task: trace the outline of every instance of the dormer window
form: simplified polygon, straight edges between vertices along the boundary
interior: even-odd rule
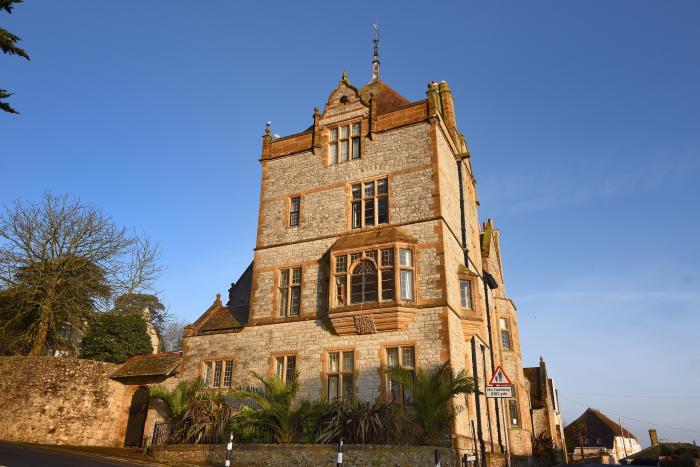
[[[351,159],[360,159],[360,122],[333,127],[329,131],[329,164],[336,164],[342,162],[346,162]]]

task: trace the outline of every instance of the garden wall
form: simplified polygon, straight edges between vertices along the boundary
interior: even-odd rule
[[[336,466],[336,445],[320,444],[295,444],[273,445],[249,444],[251,445],[234,445],[231,465],[235,467],[292,466]],[[434,465],[434,447],[422,446],[348,445],[344,445],[343,465],[358,467],[394,466],[399,467],[430,466]],[[161,462],[204,463],[223,465],[226,453],[226,445],[189,445],[155,446],[148,449],[156,460]],[[453,449],[441,447],[440,451],[442,467],[458,467],[457,455]]]
[[[128,415],[130,400],[129,388],[108,378],[119,366],[113,364],[68,358],[42,357],[0,357],[0,439],[49,444],[60,444],[102,446],[118,446],[122,444],[124,434],[119,432],[120,426]]]

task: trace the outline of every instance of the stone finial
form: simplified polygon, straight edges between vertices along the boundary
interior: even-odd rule
[[[348,70],[344,69],[343,74],[341,80],[342,81],[347,81],[348,79],[347,71]]]
[[[214,303],[214,305],[221,306],[222,303],[221,298],[221,294],[219,293],[217,293],[216,296]]]

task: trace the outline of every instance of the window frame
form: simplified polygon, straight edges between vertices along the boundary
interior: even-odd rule
[[[502,350],[507,351],[514,351],[514,344],[511,331],[510,320],[506,317],[499,316],[499,333],[501,344]],[[503,335],[507,336],[508,345],[507,346]],[[505,323],[505,326],[502,325]]]
[[[294,352],[286,352],[282,353],[273,353],[270,357],[270,376],[274,378],[279,378],[277,370],[280,359],[282,360],[282,366],[281,379],[284,384],[288,384],[289,382],[288,378],[289,368],[288,364],[290,359],[293,359],[294,363],[293,370],[295,376],[298,371],[299,365],[298,353]]]
[[[276,273],[275,298],[274,302],[276,314],[276,318],[280,319],[295,318],[302,316],[302,300],[303,278],[304,269],[302,265],[293,265],[279,268]],[[296,305],[296,312],[292,314],[293,308],[293,300],[295,297],[295,290],[298,291],[298,302]],[[298,282],[295,282],[295,271],[299,271]],[[286,272],[286,282],[281,281]],[[284,302],[284,313],[281,307]],[[285,299],[282,299],[283,292]]]
[[[350,306],[361,306],[374,303],[378,306],[389,303],[416,303],[416,268],[415,263],[416,249],[413,245],[395,244],[382,244],[380,245],[335,252],[331,253],[330,278],[332,294],[329,296],[331,308]],[[376,284],[376,301],[352,302],[352,282],[353,272],[363,261],[370,261],[375,268],[377,277]],[[411,271],[412,285],[411,283],[412,298],[408,299],[401,298],[401,270]],[[400,250],[410,250],[412,261],[412,266],[400,266]],[[390,298],[385,296],[385,274],[392,274],[392,293]],[[391,251],[392,264],[385,264],[383,260],[383,253]],[[374,257],[367,254],[373,253]]]
[[[517,398],[508,399],[508,411],[509,425],[515,427],[520,426],[521,421],[520,416],[520,412]],[[515,413],[515,418],[513,418],[513,410]]]
[[[324,352],[324,359],[323,363],[324,371],[324,376],[323,397],[330,402],[334,400],[341,400],[345,399],[344,386],[345,388],[345,378],[349,376],[352,380],[352,393],[354,394],[357,388],[357,364],[358,360],[356,348],[349,348],[340,348],[326,349]],[[345,354],[352,353],[352,369],[348,370],[345,368],[344,361]],[[330,392],[331,388],[330,381],[331,377],[337,377],[336,390],[336,395],[332,398]],[[331,354],[338,354],[338,368],[334,371],[331,367]]]
[[[235,359],[229,356],[202,359],[200,362],[200,377],[204,383],[205,387],[213,389],[227,389],[233,386],[235,367]],[[226,381],[227,368],[230,368],[228,383]],[[219,368],[217,379],[217,367]]]
[[[351,229],[360,229],[376,227],[390,224],[390,184],[389,175],[351,183],[349,191],[350,197],[350,215],[349,217]],[[367,224],[367,206],[371,206],[372,211],[372,224]],[[380,204],[383,200],[386,212],[381,217],[384,221],[380,223]],[[379,189],[381,181],[385,184],[386,189],[380,193]],[[356,206],[359,206],[358,214],[359,222],[356,222]],[[359,187],[359,197],[355,197],[355,189]],[[368,195],[367,188],[371,186],[372,195]]]
[[[414,302],[416,297],[415,284],[415,279],[416,275],[415,270],[416,269],[415,262],[415,249],[404,247],[398,247],[399,259],[398,258],[399,277],[399,296],[402,302]],[[405,297],[403,285],[404,272],[411,273],[409,274],[410,280],[410,297]],[[402,251],[408,251],[410,255],[410,264],[403,264]]]
[[[326,131],[328,143],[327,146],[328,158],[327,156],[328,166],[338,165],[356,160],[362,159],[363,148],[362,137],[362,119],[353,119],[327,127]],[[341,161],[341,146],[346,142],[348,146],[347,159]],[[358,152],[357,157],[353,157],[353,146],[356,141]],[[344,137],[341,136],[341,128],[347,128],[347,135]],[[359,126],[358,132],[354,133],[355,125]],[[335,160],[333,160],[333,147],[335,147]],[[336,139],[331,138],[335,129]]]
[[[388,374],[388,369],[394,367],[389,365],[389,351],[395,349],[397,350],[398,367],[403,368],[413,373],[414,379],[418,370],[418,345],[414,342],[403,342],[401,343],[390,343],[382,346],[382,362],[384,373],[383,383],[386,396],[389,400],[401,403],[410,403],[410,396],[407,395],[402,384],[391,381]],[[404,363],[404,354],[403,349],[413,349],[413,366],[406,366]],[[398,384],[398,397],[394,398],[392,391],[392,384]]]
[[[289,197],[288,206],[288,218],[287,227],[298,227],[301,222],[301,195],[294,195]],[[297,200],[296,203],[296,211],[295,208],[295,200]],[[294,216],[296,213],[296,217]],[[294,224],[294,220],[296,221]]]
[[[467,278],[459,278],[460,305],[460,309],[467,311],[474,311],[474,297],[473,288],[474,284],[472,280]],[[466,303],[466,307],[463,292],[463,284],[468,284],[468,303]]]

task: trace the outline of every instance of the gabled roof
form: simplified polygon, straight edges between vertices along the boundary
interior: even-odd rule
[[[199,331],[218,331],[222,330],[242,328],[247,320],[248,305],[240,305],[238,306],[221,306],[213,311],[204,322],[199,329]]]
[[[391,227],[387,228],[376,229],[366,232],[360,232],[347,234],[338,238],[331,248],[331,250],[342,250],[386,243],[394,243],[399,242],[412,243],[416,243],[416,239],[409,235],[403,232],[398,228]]]
[[[137,355],[130,358],[116,371],[111,376],[111,378],[123,378],[149,376],[170,376],[182,361],[182,352],[169,352],[164,353]]]
[[[370,99],[370,95],[374,96],[378,109],[378,113],[386,113],[404,106],[410,104],[411,101],[402,96],[382,80],[378,80],[369,83],[359,90],[360,95],[363,101],[368,103]]]
[[[586,426],[587,432],[584,436],[590,440],[592,445],[599,445],[595,442],[598,438],[602,440],[602,445],[608,448],[613,448],[614,437],[617,436],[634,439],[638,441],[635,435],[629,431],[624,429],[618,424],[596,409],[588,408],[584,413],[571,423],[565,427],[565,431],[566,439],[575,444],[578,442],[574,433],[575,430],[574,425],[581,421]]]

